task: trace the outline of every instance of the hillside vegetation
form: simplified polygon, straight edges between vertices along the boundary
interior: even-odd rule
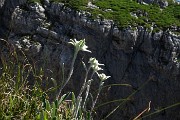
[[[110,19],[114,20],[119,27],[123,28],[129,26],[129,25],[133,27],[136,26],[140,25],[145,26],[149,28],[155,23],[154,27],[156,28],[165,29],[176,26],[180,28],[180,5],[174,3],[173,4],[171,0],[167,2],[169,2],[169,6],[163,9],[162,9],[157,5],[153,4],[147,5],[137,3],[136,0],[94,0],[92,4],[97,6],[97,8],[93,8],[87,7],[88,3],[88,0],[50,0],[50,2],[61,2],[68,6],[77,10],[82,10],[87,11],[91,13],[93,18],[99,17],[103,19]],[[40,2],[40,0],[29,0],[32,2]]]
[[[180,6],[173,4],[162,10],[156,5],[146,5],[138,4],[138,3],[134,1],[120,0],[122,1],[116,0],[99,0],[95,2],[96,5],[100,7],[102,11],[106,9],[112,9],[112,12],[101,12],[104,17],[107,18],[115,20],[120,26],[124,27],[128,25],[136,26],[137,25],[144,25],[148,26],[154,23],[159,27],[168,27],[174,25],[180,26],[180,11]],[[137,17],[132,16],[131,14],[136,14]]]

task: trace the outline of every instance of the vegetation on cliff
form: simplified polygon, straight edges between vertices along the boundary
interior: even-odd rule
[[[67,92],[66,94],[62,94],[62,91],[67,84],[70,80],[73,73],[75,60],[79,51],[92,52],[87,49],[87,47],[85,44],[85,40],[78,41],[75,39],[68,42],[74,46],[74,54],[71,65],[67,78],[65,73],[62,75],[61,84],[59,85],[56,80],[45,75],[45,71],[42,67],[40,70],[36,67],[36,63],[32,63],[28,60],[23,51],[16,52],[15,48],[8,43],[7,50],[7,54],[5,55],[0,51],[1,56],[0,57],[0,103],[0,119],[3,120],[17,119],[24,120],[28,119],[41,120],[91,120],[98,97],[106,79],[107,79],[111,76],[106,76],[102,71],[101,65],[102,67],[105,64],[100,64],[96,58],[90,58],[87,67],[84,62],[82,62],[85,69],[84,81],[77,98],[73,92]],[[94,78],[93,77],[96,73],[99,78],[99,86],[95,95],[90,94],[90,88]],[[48,86],[52,80],[54,86]],[[24,54],[20,59],[19,54]],[[62,71],[65,71],[65,68],[63,66]],[[49,98],[50,93],[53,97]],[[90,105],[88,105],[90,101]],[[101,71],[101,73],[98,72]],[[91,99],[91,101],[88,100]]]
[[[180,20],[179,22],[180,16],[180,7],[179,5],[172,4],[167,7],[163,9],[160,9],[160,7],[156,5],[148,5],[138,4],[138,3],[134,1],[120,0],[122,1],[116,0],[99,0],[94,3],[94,4],[98,6],[103,11],[108,9],[112,9],[112,11],[108,12],[101,12],[102,15],[106,18],[112,19],[116,21],[120,26],[125,27],[128,25],[135,26],[139,25],[146,26],[151,26],[152,22],[153,23],[157,25],[157,27],[163,28],[165,27],[166,28],[170,26],[180,26]]]
[[[82,10],[87,11],[91,13],[93,18],[95,18],[99,17],[102,19],[110,19],[114,20],[117,25],[121,28],[125,27],[130,26],[134,27],[140,25],[149,28],[152,26],[155,28],[160,29],[165,29],[178,26],[179,28],[180,26],[180,5],[177,4],[172,2],[172,0],[168,0],[169,4],[170,5],[165,8],[161,9],[158,5],[154,4],[147,5],[145,4],[141,4],[137,3],[137,0],[96,0],[91,3],[96,6],[98,6],[95,8],[87,7],[88,3],[89,0],[49,0],[52,2],[61,2],[68,6],[77,10]],[[29,0],[38,2],[41,0]]]
[[[73,66],[77,55],[79,50],[90,52],[85,44],[85,40],[76,41],[75,39],[70,42],[74,47],[74,56],[72,62],[71,68],[69,74],[65,80],[63,74],[62,80],[62,84],[58,85],[53,78],[49,78],[45,74],[45,70],[36,68],[36,63],[29,62],[29,61],[24,54],[24,58],[20,58],[17,56],[22,56],[23,52],[19,51],[17,54],[12,45],[9,50],[6,49],[4,54],[0,52],[0,71],[0,91],[1,89],[0,98],[0,119],[44,119],[42,120],[53,119],[91,119],[94,108],[100,92],[103,86],[104,80],[110,77],[103,74],[98,73],[99,70],[102,70],[101,66],[95,58],[90,58],[89,60],[88,67],[83,61],[83,67],[84,65],[86,75],[85,76],[83,85],[77,98],[74,93],[70,92],[62,95],[61,92],[62,90],[67,84],[69,82],[74,69]],[[56,2],[62,2],[66,5],[73,8],[77,10],[83,10],[91,12],[93,14],[92,18],[100,17],[100,19],[112,19],[120,26],[118,27],[136,26],[140,25],[150,27],[152,23],[156,24],[158,28],[167,28],[171,26],[179,26],[179,22],[178,20],[179,16],[178,9],[174,9],[179,6],[172,4],[168,7],[162,10],[156,5],[143,5],[139,4],[134,1],[126,2],[128,1],[123,1],[117,2],[117,0],[111,0],[112,2],[105,0],[99,0],[92,3],[100,8],[93,8],[87,7],[87,1],[83,0],[53,0]],[[93,98],[89,91],[90,91],[91,83],[93,81],[90,76],[92,76],[96,73],[98,75],[95,77],[101,79],[97,82],[99,87],[95,93],[95,97]],[[144,118],[160,112],[170,108],[176,106],[180,105],[180,103],[179,103],[163,108],[144,116]],[[122,101],[121,105],[127,101],[134,99],[131,97],[143,87],[139,87],[128,97]],[[44,83],[48,80],[54,83],[54,87],[45,86]],[[48,98],[49,93],[55,93],[56,97],[54,101]],[[150,101],[148,106],[145,110],[145,112],[141,112],[140,116],[144,113],[149,111],[150,107]],[[105,105],[115,102],[120,102],[120,100],[115,100],[102,104]],[[112,112],[108,113],[107,117],[112,114],[115,110],[119,108],[119,104]],[[32,0],[29,2],[40,2],[40,0]],[[89,103],[93,106],[86,107],[87,103]],[[162,12],[165,15],[162,21],[159,21],[163,18]],[[86,78],[90,72],[89,79]],[[28,80],[33,81],[31,85]],[[64,74],[64,65],[62,70]],[[172,13],[168,11],[172,9]],[[57,91],[60,86],[59,92]],[[169,17],[165,16],[169,14]]]

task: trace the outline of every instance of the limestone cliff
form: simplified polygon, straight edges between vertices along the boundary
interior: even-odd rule
[[[83,68],[81,64],[81,60],[87,61],[90,56],[96,57],[101,63],[105,64],[105,70],[108,75],[112,76],[107,82],[107,84],[128,84],[132,87],[114,86],[108,89],[107,100],[123,99],[134,92],[135,90],[139,90],[131,98],[131,100],[125,104],[125,109],[119,109],[108,119],[113,120],[127,120],[131,119],[144,109],[151,100],[151,112],[158,110],[160,107],[164,107],[180,102],[180,61],[179,63],[180,55],[180,36],[174,34],[168,30],[161,30],[158,32],[153,32],[141,26],[134,28],[119,29],[112,20],[91,19],[89,14],[82,11],[76,11],[65,6],[61,3],[51,3],[47,0],[45,0],[43,5],[36,3],[27,4],[27,0],[0,0],[0,38],[7,40],[18,48],[24,50],[27,54],[28,57],[36,61],[40,61],[39,66],[45,64],[46,68],[50,69],[54,72],[53,75],[56,79],[60,81],[60,69],[63,62],[67,68],[71,61],[73,50],[71,47],[66,44],[70,38],[74,38],[81,39],[85,38],[89,47],[93,54],[88,54],[80,53],[76,62],[77,69],[74,74],[74,80],[69,84],[70,88],[77,90],[80,85],[81,81],[77,81],[82,77]],[[180,110],[178,106],[174,108],[165,110],[159,113],[144,119],[157,120],[175,120],[180,118]],[[99,109],[99,119],[106,115],[111,110],[120,103],[116,103],[107,107],[106,106]],[[1,48],[3,45],[0,41]]]

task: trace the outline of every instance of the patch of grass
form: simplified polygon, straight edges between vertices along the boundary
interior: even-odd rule
[[[99,63],[95,58],[89,58],[88,67],[83,61],[83,64],[85,71],[84,81],[77,98],[73,92],[68,92],[65,94],[61,94],[62,91],[67,84],[71,79],[73,73],[74,65],[78,52],[81,51],[90,52],[85,44],[85,40],[76,41],[75,39],[68,42],[74,46],[74,54],[71,65],[70,71],[67,75],[63,73],[62,84],[59,85],[53,78],[49,78],[44,75],[45,70],[41,68],[36,68],[35,62],[31,64],[26,56],[23,51],[19,50],[15,50],[13,46],[9,44],[5,47],[7,52],[5,53],[0,51],[0,96],[0,119],[4,120],[8,119],[18,119],[25,120],[23,119],[46,120],[59,120],[66,119],[73,120],[71,119],[78,120],[91,120],[94,109],[101,90],[104,84],[104,81],[110,77],[105,75],[106,74],[98,72],[104,70],[100,66],[104,65]],[[90,94],[90,88],[93,81],[93,77],[96,73],[99,78],[99,86],[96,94],[90,96],[92,97],[89,104]],[[44,82],[48,82],[45,84],[49,84],[52,79],[54,85],[48,87],[44,86]],[[55,95],[56,97],[50,99],[48,94]],[[63,66],[61,71],[65,71],[65,69]],[[31,84],[28,83],[31,82]]]
[[[168,27],[172,25],[180,26],[180,21],[179,16],[180,12],[180,6],[175,4],[171,4],[171,5],[164,9],[160,9],[159,6],[155,5],[146,5],[138,4],[138,3],[134,1],[120,0],[122,1],[116,0],[97,0],[93,3],[96,5],[103,11],[107,9],[112,9],[113,12],[109,12],[107,15],[107,12],[103,12],[103,16],[106,18],[111,18],[116,21],[119,26],[121,27],[125,27],[129,25],[133,26],[134,25],[143,25],[150,24],[154,23],[160,28]],[[130,15],[130,13],[132,13],[136,14],[138,18],[134,18],[136,17]]]
[[[44,93],[41,88],[39,83],[37,81],[41,81],[42,77],[34,72],[33,67],[27,60],[25,57],[22,63],[20,61],[17,56],[18,56],[16,52],[13,50],[11,50],[12,46],[5,55],[0,53],[1,54],[0,61],[1,64],[0,77],[0,119],[4,120],[7,119],[34,119],[38,115],[38,111],[41,111],[41,105],[40,107],[41,101],[41,97]],[[27,80],[31,75],[32,79],[32,81],[36,81],[36,82],[37,83],[30,87]]]
[[[135,26],[141,25],[144,26],[149,26],[153,23],[155,23],[156,24],[158,28],[162,29],[167,28],[173,25],[180,27],[180,6],[176,4],[173,4],[171,0],[169,1],[170,5],[164,9],[160,9],[160,7],[154,4],[148,5],[139,4],[134,0],[97,0],[93,1],[93,4],[99,7],[101,9],[93,9],[87,8],[87,6],[88,0],[49,0],[52,2],[61,2],[68,6],[73,8],[77,10],[84,10],[89,12],[92,13],[94,19],[95,18],[100,15],[102,18],[111,19],[115,21],[117,25],[121,28],[127,27],[128,25]],[[131,13],[137,14],[137,18],[131,15]],[[111,9],[113,11],[106,11],[107,9]]]

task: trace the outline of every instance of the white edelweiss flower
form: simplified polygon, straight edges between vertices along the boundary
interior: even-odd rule
[[[75,46],[76,46],[78,41],[75,39],[70,39],[70,42],[67,43],[69,43]]]
[[[76,39],[70,39],[70,43],[69,41],[68,43],[72,44],[75,48],[77,52],[81,50],[83,51],[90,52],[92,52],[86,48],[88,48],[89,47],[85,45],[85,39],[77,41]]]
[[[103,65],[105,64],[100,64],[96,58],[91,58],[93,57],[90,58],[88,63],[92,64],[90,65],[93,66],[98,66]]]
[[[93,58],[91,57],[88,62],[89,63],[90,63],[91,68],[96,72],[102,70],[104,70],[100,67],[98,66],[103,65],[105,64],[101,64],[98,62],[99,61],[95,59],[97,58]]]
[[[96,58],[93,58],[91,57],[88,62],[88,63],[93,64]]]
[[[103,72],[102,74],[98,74],[98,76],[102,82],[103,81],[106,80],[112,76],[106,76]]]
[[[88,52],[92,53],[91,52],[91,51],[87,49],[88,47],[87,45],[86,47],[85,40],[84,38],[83,40],[79,40],[82,42],[80,48],[80,50]]]
[[[102,69],[102,68],[98,66],[93,65],[91,66],[94,71],[96,72],[104,69]]]

